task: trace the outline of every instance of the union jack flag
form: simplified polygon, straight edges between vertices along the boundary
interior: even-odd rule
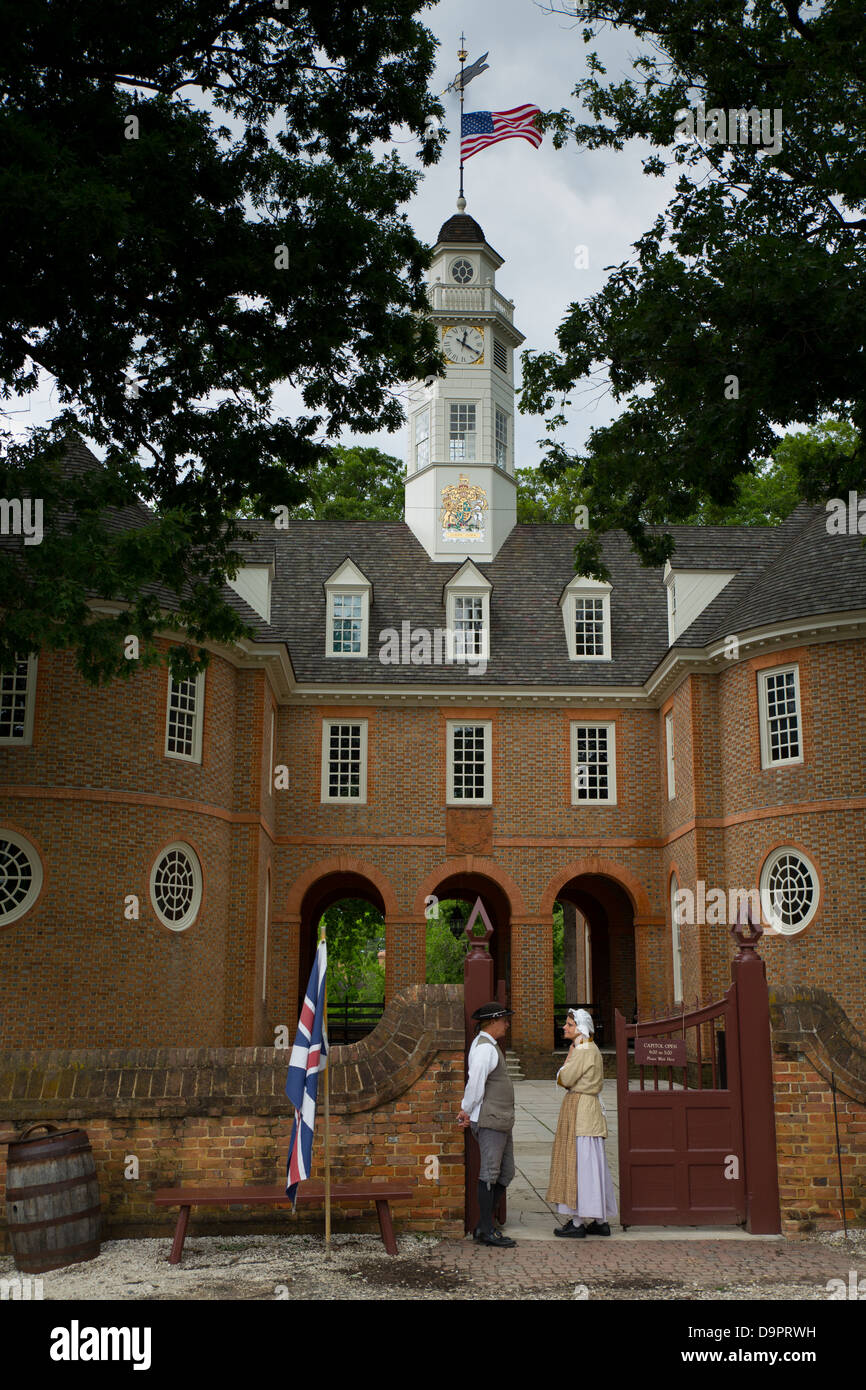
[[[300,1017],[295,1042],[291,1054],[285,1092],[296,1109],[287,1164],[286,1192],[295,1207],[298,1184],[310,1176],[319,1073],[327,1067],[327,1040],[324,1028],[324,1018],[326,991],[327,953],[325,941],[320,941],[318,947]]]
[[[465,160],[487,146],[509,138],[523,138],[528,140],[537,148],[542,140],[542,135],[535,124],[535,117],[540,114],[540,108],[534,105],[524,105],[517,108],[500,112],[481,111],[464,114],[462,118],[461,139],[461,158]]]

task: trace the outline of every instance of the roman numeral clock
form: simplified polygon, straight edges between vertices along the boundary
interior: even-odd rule
[[[409,444],[407,462],[405,520],[432,560],[446,562],[467,558],[482,562],[492,560],[517,521],[514,445],[514,352],[525,339],[513,323],[513,304],[496,289],[495,276],[504,259],[489,245],[479,224],[464,212],[465,200],[460,199],[457,214],[446,221],[440,231],[428,277],[429,310],[438,332],[445,365],[445,376],[409,383]]]

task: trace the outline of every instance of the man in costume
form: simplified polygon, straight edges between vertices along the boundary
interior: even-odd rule
[[[513,1156],[514,1094],[504,1055],[499,1044],[507,1032],[511,1011],[494,1000],[475,1010],[471,1018],[481,1026],[471,1046],[468,1061],[468,1078],[458,1118],[461,1127],[469,1126],[478,1143],[481,1156],[478,1189],[480,1221],[474,1237],[482,1244],[505,1248],[515,1247],[516,1243],[494,1227],[493,1212],[513,1177],[515,1169]]]

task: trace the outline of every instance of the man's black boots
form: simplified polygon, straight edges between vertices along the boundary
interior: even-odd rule
[[[493,1209],[497,1199],[496,1190],[505,1191],[498,1183],[495,1188],[482,1180],[478,1181],[478,1194],[480,1218],[478,1229],[475,1234],[475,1238],[482,1244],[496,1246],[502,1248],[513,1248],[517,1243],[494,1229],[493,1220]]]

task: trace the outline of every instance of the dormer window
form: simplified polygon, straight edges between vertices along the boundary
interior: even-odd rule
[[[611,585],[582,576],[577,576],[565,589],[560,599],[570,659],[576,661],[606,661],[611,659],[610,612],[610,599]]]
[[[446,586],[445,595],[449,658],[455,662],[472,662],[489,659],[490,594],[492,586],[471,560],[467,560]]]
[[[667,593],[669,641],[671,645],[686,631],[721,592],[735,575],[735,570],[673,570],[668,560],[664,572],[664,581]]]
[[[326,601],[326,656],[341,658],[366,658],[368,654],[369,618],[372,585],[349,558],[325,581]]]

